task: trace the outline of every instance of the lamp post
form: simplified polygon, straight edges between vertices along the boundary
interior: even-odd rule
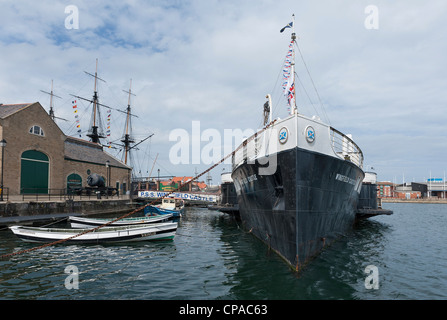
[[[6,141],[7,140],[3,139],[0,141],[1,153],[2,162],[1,167],[1,182],[0,180],[1,186],[0,197],[0,201],[3,201],[3,197],[4,189],[3,185],[4,169],[4,149],[6,145]]]
[[[108,160],[106,160],[106,169],[107,185],[105,186],[109,187],[110,185],[109,180],[110,182],[110,161]]]
[[[160,190],[160,169],[158,169],[158,189],[156,190]]]

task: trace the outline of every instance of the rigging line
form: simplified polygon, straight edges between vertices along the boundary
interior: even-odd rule
[[[284,96],[281,92],[281,94],[278,94],[276,98],[276,102],[275,103],[271,103],[275,105],[274,112],[272,115],[272,118],[278,117],[280,112],[280,104],[281,100],[285,100]]]
[[[277,88],[280,81],[281,73],[282,75],[284,67],[286,60],[286,58],[284,58],[279,72],[276,80],[272,90],[271,93],[275,92],[276,88]],[[274,110],[275,110],[275,114],[272,113],[272,118],[273,116],[274,115],[278,115],[279,113],[279,108],[276,108],[276,106],[279,106],[279,101],[281,98],[281,94],[278,94],[278,96],[276,102]],[[272,108],[274,107],[272,106],[271,106]]]
[[[133,141],[134,145],[128,148],[128,155],[129,159],[132,159],[133,163],[133,165],[130,165],[134,168],[136,168],[136,163],[139,167],[141,172],[141,161],[140,157],[136,157],[134,153],[134,150],[140,150],[137,148],[136,147],[148,139],[149,139],[155,134],[153,133],[140,141],[136,143],[134,142]]]
[[[133,167],[132,174],[134,177],[141,176],[141,158],[139,157],[130,156],[130,158],[133,163]]]
[[[272,106],[270,106],[274,111],[275,112],[269,111],[272,112],[272,118],[274,118],[278,116],[280,111],[279,102],[280,102],[282,93],[280,94],[274,94],[275,91],[276,93],[277,88],[280,83],[280,79],[281,75],[283,72],[284,67],[287,57],[285,57],[282,62],[275,82],[271,92],[272,96],[276,96],[275,98],[276,100],[274,104],[272,101]],[[263,124],[263,118],[262,116],[261,123],[262,124]],[[257,127],[261,127],[262,125],[261,125]]]
[[[275,103],[271,103],[275,106],[274,109],[274,113],[272,113],[272,117],[276,117],[279,116],[279,112],[281,111],[280,102],[285,99],[284,97],[284,93],[281,85],[281,93],[277,95]],[[277,86],[278,86],[279,80],[280,75],[284,72],[284,68],[287,58],[287,54],[286,54],[284,59],[283,60],[274,88],[275,91]],[[289,51],[286,52],[289,53]]]
[[[64,100],[63,101],[59,106],[60,107],[64,106],[67,104],[72,104],[70,103],[74,100],[73,99],[70,95],[69,91],[64,88],[65,87],[61,87],[57,85],[56,85],[55,89],[58,88],[58,91],[62,91],[65,94],[69,96],[69,97]],[[88,84],[89,84],[89,81],[86,80],[82,86],[78,89],[78,93],[79,92]]]
[[[327,115],[326,111],[322,102],[319,94],[312,77],[311,76],[311,75],[308,68],[301,51],[296,41],[294,41],[297,48],[299,52],[304,65],[308,74],[312,84],[317,96],[320,103],[321,107],[323,110],[325,116],[330,125],[331,125],[329,117]]]
[[[87,109],[90,108],[90,103],[88,106],[84,107],[84,110],[82,111],[82,115],[79,119],[80,122],[78,123],[81,123],[81,121],[87,113],[86,112]],[[75,122],[77,121],[73,121],[72,125],[70,126],[68,130],[69,134],[70,135],[74,134],[71,130],[75,129],[77,123]],[[76,134],[77,136],[77,133]]]
[[[319,116],[319,113],[315,106],[315,105],[311,99],[305,87],[297,73],[295,75],[298,80],[300,87],[304,92],[309,100],[310,103],[314,109],[317,115]]]
[[[159,166],[163,169],[171,176],[177,176],[171,172],[167,169],[161,164],[161,161],[157,161],[157,166]],[[151,159],[153,159],[152,156]]]
[[[148,144],[147,143],[146,148],[143,154],[144,154],[142,161],[142,163],[140,169],[141,176],[143,176],[143,173],[146,168],[146,173],[149,174],[148,168],[150,167],[149,160],[151,148],[151,141],[153,140],[150,140]]]
[[[127,114],[127,111],[120,110],[120,109],[108,106],[104,104],[97,102],[96,101],[96,105],[99,106],[100,106],[113,110],[126,114]],[[72,96],[92,103],[93,101],[92,99],[88,99],[80,96],[71,94]],[[137,117],[139,116],[133,115],[135,114],[130,114],[130,116]],[[98,96],[98,101],[99,99],[99,94]]]
[[[180,184],[175,190],[168,192],[162,197],[152,201],[147,204],[102,225],[94,228],[88,229],[84,231],[67,238],[59,240],[39,246],[15,252],[8,254],[1,255],[0,259],[8,258],[13,256],[30,252],[68,241],[88,233],[96,231],[104,227],[106,227],[114,223],[132,215],[155,203],[157,201],[165,198],[176,192],[180,191],[183,187],[188,185],[199,178],[207,173],[222,163],[228,158],[234,155],[240,149],[245,146],[259,134],[266,130],[276,122],[276,120],[274,120],[266,125],[259,133],[255,133],[246,140],[246,143],[242,143],[240,146],[230,153],[228,154],[219,161],[198,175],[189,180],[184,183]]]

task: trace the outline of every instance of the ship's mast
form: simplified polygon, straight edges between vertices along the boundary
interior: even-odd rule
[[[40,91],[49,95],[50,95],[50,105],[49,114],[52,120],[55,121],[55,116],[53,108],[53,97],[61,98],[61,97],[54,94],[53,91],[53,80],[51,80],[51,90],[52,91],[48,92],[41,90]],[[59,119],[65,120],[66,119],[58,118]]]
[[[131,154],[130,151],[134,149],[140,144],[148,139],[154,135],[152,133],[144,139],[136,143],[132,136],[132,131],[131,118],[132,116],[137,117],[131,113],[131,96],[137,96],[132,93],[132,79],[130,79],[130,86],[128,91],[122,90],[128,94],[128,103],[126,113],[126,120],[125,129],[123,137],[121,141],[124,146],[124,162],[126,165]]]
[[[297,114],[298,113],[297,109],[296,100],[296,92],[295,87],[296,89],[295,76],[295,50],[293,44],[295,44],[296,40],[295,25],[295,16],[293,13],[292,18],[292,33],[291,37],[292,43],[292,55],[291,70],[292,82],[294,84],[293,89],[293,96],[294,104],[293,113]]]
[[[95,74],[91,74],[91,73],[84,71],[87,75],[94,77],[95,80],[94,85],[94,91],[93,100],[87,99],[83,97],[76,95],[72,95],[72,96],[89,102],[93,104],[92,122],[91,131],[87,136],[90,137],[92,142],[99,143],[101,138],[105,138],[102,133],[98,133],[98,127],[97,123],[101,124],[100,117],[99,106],[100,106],[123,113],[127,114],[128,118],[135,115],[130,114],[130,98],[129,96],[128,112],[121,110],[102,104],[98,102],[97,81],[99,80],[107,82],[99,77],[97,71],[98,67],[98,59],[96,59],[96,69]],[[130,124],[130,119],[126,122]],[[132,93],[126,91],[129,95]],[[98,119],[96,118],[98,113]]]
[[[95,74],[93,75],[87,72],[84,72],[87,74],[94,77],[95,78],[94,85],[93,106],[92,122],[91,133],[87,134],[87,135],[91,140],[92,142],[96,143],[100,143],[100,138],[105,138],[102,134],[98,133],[98,127],[96,123],[97,121],[96,119],[97,109],[99,105],[98,101],[97,86],[97,80],[100,80],[104,82],[106,81],[98,77],[97,73],[98,67],[98,59],[96,59],[96,65]]]
[[[120,141],[124,143],[125,159],[124,163],[127,164],[128,154],[130,150],[130,144],[135,142],[131,137],[129,133],[131,126],[131,104],[130,106],[131,99],[131,95],[135,96],[136,95],[131,93],[132,79],[130,79],[130,84],[129,91],[126,91],[122,90],[127,93],[128,93],[128,99],[127,112],[125,129],[125,133],[123,139]]]
[[[83,71],[87,74],[95,78],[94,87],[94,91],[93,100],[88,99],[75,95],[71,95],[77,98],[87,101],[93,104],[93,108],[92,121],[91,132],[86,136],[90,137],[92,142],[101,144],[100,139],[105,138],[102,134],[98,132],[98,127],[97,122],[101,125],[100,119],[99,106],[105,107],[126,114],[125,132],[121,141],[124,145],[125,155],[124,163],[127,164],[131,150],[136,148],[140,144],[146,140],[153,136],[153,134],[149,135],[144,139],[135,144],[134,140],[131,136],[131,116],[138,117],[135,115],[131,114],[131,95],[136,96],[131,92],[132,84],[132,78],[130,81],[130,86],[128,91],[122,90],[128,94],[128,101],[127,110],[125,111],[118,109],[99,103],[98,101],[97,84],[98,80],[105,82],[106,81],[98,77],[98,59],[96,59],[96,67],[95,74],[87,73],[89,72]],[[111,144],[117,144],[113,142],[109,142],[109,148]],[[98,120],[97,117],[97,112],[98,114]]]
[[[110,109],[113,109],[98,102],[97,80],[102,80],[100,81],[107,82],[99,77],[97,72],[98,68],[98,59],[96,59],[96,64],[95,75],[88,72],[84,71],[87,75],[94,77],[95,81],[94,82],[94,91],[93,100],[88,99],[75,95],[71,95],[74,97],[93,103],[92,122],[91,130],[87,135],[91,140],[92,142],[96,143],[100,143],[100,139],[105,138],[102,133],[98,133],[97,116],[97,112],[99,115],[99,107],[100,105]]]

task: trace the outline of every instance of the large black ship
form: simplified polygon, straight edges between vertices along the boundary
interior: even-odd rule
[[[272,120],[271,97],[267,95],[268,101],[264,106],[265,126],[253,139],[244,141],[233,156],[232,176],[237,194],[240,216],[244,227],[278,253],[289,265],[298,270],[323,248],[351,228],[355,219],[357,204],[364,176],[362,152],[349,135],[344,134],[321,121],[318,117],[307,117],[298,113],[294,99],[294,46],[296,37],[293,31],[289,54],[290,77],[285,76],[284,88],[289,100],[290,114],[284,119]],[[293,28],[293,22],[287,26]]]

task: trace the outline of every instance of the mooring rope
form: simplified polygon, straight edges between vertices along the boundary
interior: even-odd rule
[[[62,239],[35,247],[7,254],[1,255],[0,258],[3,259],[22,254],[45,248],[51,246],[65,242],[83,235],[92,232],[94,232],[104,227],[106,227],[118,221],[128,217],[134,214],[155,203],[158,199],[152,201],[147,204],[102,225],[76,234],[70,237]],[[183,187],[188,185],[213,169],[222,163],[227,159],[232,156],[243,147],[256,137],[274,124],[277,120],[273,120],[262,129],[251,136],[245,141],[240,146],[216,163],[206,170],[189,180],[179,186],[174,190],[169,192],[159,199],[163,199],[174,193],[178,191]]]

